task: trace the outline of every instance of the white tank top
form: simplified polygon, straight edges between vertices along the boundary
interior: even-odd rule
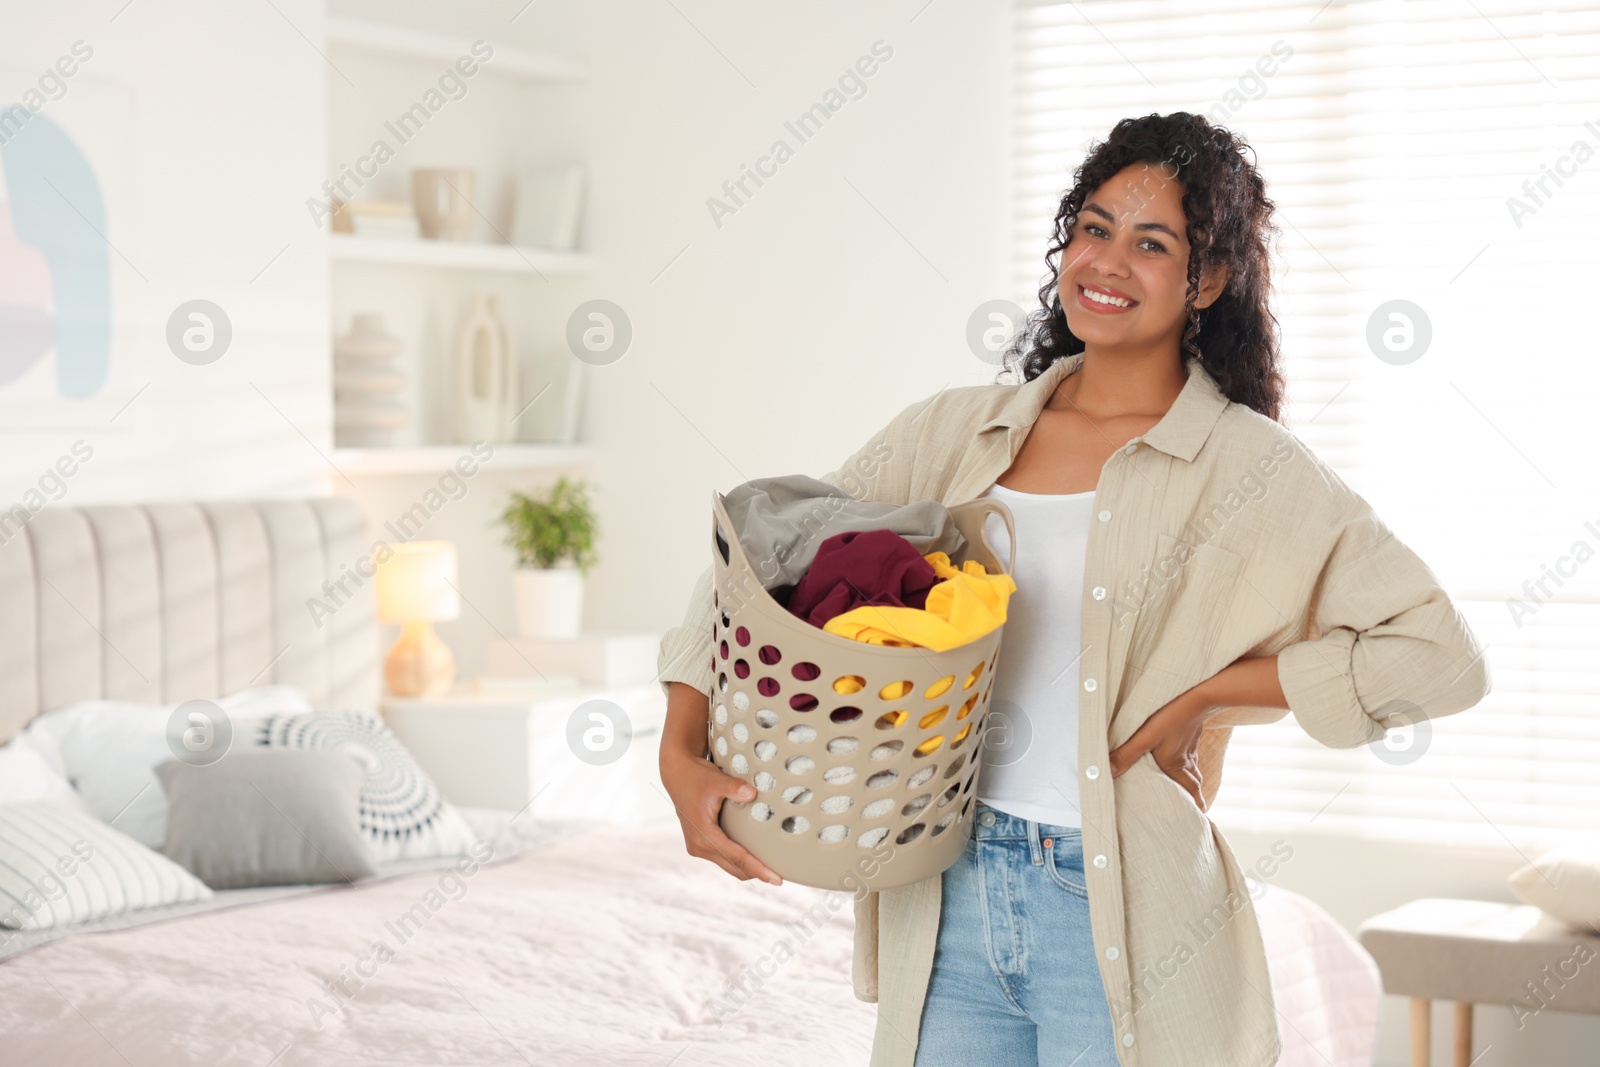
[[[1078,695],[1083,579],[1094,491],[1075,494],[1032,494],[1010,489],[995,483],[982,494],[1005,502],[1014,516],[1017,544],[1014,577],[1018,590],[1010,597],[985,734],[983,762],[975,792],[984,803],[1020,818],[1069,826],[1081,826],[1078,783]],[[991,513],[984,530],[1002,562],[1011,549],[1003,519]]]

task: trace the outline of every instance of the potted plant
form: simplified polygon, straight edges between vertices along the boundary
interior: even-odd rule
[[[596,519],[589,505],[583,482],[571,483],[563,474],[545,499],[537,499],[515,490],[498,520],[506,528],[506,542],[517,552],[517,570],[512,574],[519,635],[529,638],[575,637],[580,633],[585,577],[595,562]]]

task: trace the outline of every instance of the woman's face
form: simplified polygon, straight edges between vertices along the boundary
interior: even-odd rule
[[[1161,164],[1138,163],[1124,169],[1088,196],[1061,255],[1058,283],[1059,298],[1071,332],[1092,347],[1140,352],[1177,346],[1185,326],[1185,299],[1190,249],[1181,202],[1182,186]],[[1220,272],[1206,272],[1196,307],[1208,306],[1223,289]]]

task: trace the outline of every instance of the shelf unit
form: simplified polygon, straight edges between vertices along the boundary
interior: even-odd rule
[[[551,275],[580,275],[592,269],[592,259],[585,253],[548,250],[510,245],[418,239],[387,239],[335,234],[330,237],[330,256],[334,262],[372,264]]]

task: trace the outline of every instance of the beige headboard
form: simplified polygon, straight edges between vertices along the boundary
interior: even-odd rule
[[[8,741],[40,712],[83,699],[106,698],[158,704],[217,697],[252,685],[291,684],[304,689],[317,706],[376,708],[379,691],[379,653],[371,575],[372,542],[361,506],[345,498],[294,501],[174,503],[46,508],[26,519],[22,509],[0,513],[0,744]]]

